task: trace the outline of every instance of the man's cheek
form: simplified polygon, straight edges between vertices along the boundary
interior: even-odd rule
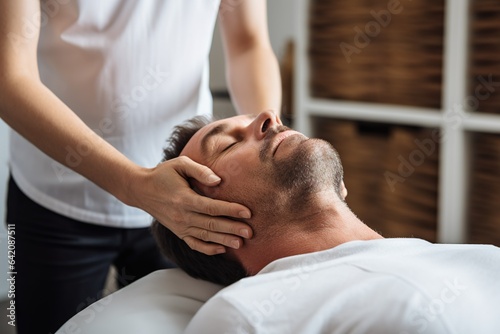
[[[224,184],[224,180],[221,181],[218,185],[212,186],[207,186],[198,181],[194,179],[190,181],[191,187],[195,192],[202,196],[214,199],[222,199],[222,197],[224,193],[224,189],[223,184]]]
[[[212,194],[214,190],[215,186],[210,187],[203,184],[195,179],[190,179],[189,182],[191,189],[192,189],[198,194],[206,197],[210,197],[213,198]]]
[[[224,164],[220,164],[217,169],[218,169],[216,173],[221,177],[222,181],[220,185],[224,184],[229,185],[234,183],[242,177],[243,171],[242,163],[238,157],[228,160]],[[245,167],[248,169],[250,166],[247,164]]]
[[[210,187],[204,186],[204,192],[207,197],[214,199],[226,201],[230,201],[231,202],[235,200],[236,199],[232,198],[233,194],[230,190],[229,181],[222,179],[222,181],[216,186]]]
[[[205,196],[214,199],[219,199],[220,197],[220,186],[216,186],[210,187],[204,186],[204,190],[203,191]]]
[[[248,179],[248,174],[243,172],[242,163],[236,158],[209,167],[221,178],[221,182],[215,186],[207,186],[194,179],[190,183],[195,191],[204,196],[211,198],[229,201],[234,201],[233,194],[235,190],[244,188],[245,181],[243,180]],[[249,165],[245,167],[252,169]]]

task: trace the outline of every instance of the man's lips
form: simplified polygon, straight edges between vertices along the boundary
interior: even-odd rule
[[[278,127],[272,128],[268,130],[265,136],[263,145],[259,151],[259,157],[261,161],[265,161],[267,157],[273,158],[278,148],[283,141],[288,137],[296,135],[300,135],[306,138],[304,135],[285,126],[279,125]]]
[[[273,142],[272,149],[272,156],[274,156],[279,147],[284,140],[289,137],[295,135],[302,135],[301,133],[293,130],[286,130],[275,135],[275,136],[272,141]]]

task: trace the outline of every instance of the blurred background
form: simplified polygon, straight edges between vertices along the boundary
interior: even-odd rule
[[[268,18],[271,42],[281,65],[283,85],[283,118],[291,126],[310,135],[323,138],[331,142],[339,152],[345,169],[345,182],[349,192],[347,203],[365,223],[387,237],[419,237],[434,242],[492,243],[500,247],[500,47],[500,2],[495,0],[352,0],[348,1],[318,0],[268,0]],[[219,35],[216,29],[211,56],[211,87],[214,98],[214,112],[222,117],[234,114],[225,81],[223,56]],[[0,121],[0,204],[5,202],[5,187],[8,173],[7,158],[7,127]],[[3,223],[0,232],[1,257],[0,262],[0,296],[6,295],[6,232]],[[3,203],[0,208],[0,216],[5,217]]]
[[[500,61],[497,55],[500,45],[500,2],[487,0],[453,1],[436,0],[406,1],[328,1],[312,0],[299,4],[304,29],[297,29],[295,70],[297,81],[293,93],[297,102],[293,112],[294,126],[333,143],[342,158],[345,170],[345,182],[349,192],[347,203],[364,222],[387,237],[419,237],[434,242],[500,244]]]
[[[434,242],[461,243],[491,243],[500,246],[500,114],[500,2],[492,0],[419,0],[359,0],[343,1],[311,0],[283,1],[269,0],[269,26],[273,47],[281,64],[284,97],[282,115],[291,126],[310,135],[330,141],[339,152],[345,169],[345,182],[349,192],[347,203],[364,222],[387,237],[418,237]],[[215,66],[212,72],[212,87],[215,99],[215,111],[226,115],[232,111],[223,76],[223,67]],[[222,56],[214,48],[212,64],[222,64]]]

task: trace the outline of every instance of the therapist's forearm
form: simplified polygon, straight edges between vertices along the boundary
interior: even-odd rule
[[[254,47],[242,52],[230,60],[227,67],[227,79],[230,93],[234,104],[239,114],[251,114],[271,109],[279,115],[281,108],[282,91],[279,65],[277,59],[270,47]]]
[[[40,0],[24,0],[22,1],[0,1],[0,117],[13,129],[53,159],[81,174],[120,199],[124,199],[127,192],[127,181],[131,178],[130,171],[135,171],[137,176],[141,169],[96,134],[67,106],[40,81],[37,60],[39,29],[42,23],[38,20],[41,16]],[[24,25],[29,20],[33,27],[28,34]],[[58,173],[56,167],[53,173]]]
[[[4,76],[0,82],[0,116],[8,125],[50,157],[89,179],[121,200],[127,201],[126,195],[127,191],[126,186],[132,172],[139,172],[141,168],[128,159],[84,124],[71,110],[33,75],[13,75],[11,76]]]

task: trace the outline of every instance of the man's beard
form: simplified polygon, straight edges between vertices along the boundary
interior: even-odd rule
[[[290,196],[299,199],[305,199],[311,195],[319,192],[334,189],[341,198],[341,183],[343,176],[343,170],[339,156],[337,152],[330,143],[320,139],[307,139],[299,144],[287,157],[277,160],[273,160],[275,186],[283,191],[290,192]]]
[[[321,139],[310,139],[305,137],[300,139],[288,139],[297,141],[291,149],[287,148],[286,157],[280,157],[283,153],[273,154],[273,139],[276,134],[286,130],[282,130],[269,135],[267,143],[260,148],[259,153],[262,164],[260,168],[249,170],[246,177],[256,182],[250,182],[246,188],[229,188],[214,198],[243,204],[252,210],[252,217],[255,222],[262,223],[257,226],[252,222],[247,222],[254,230],[254,236],[259,235],[269,237],[283,232],[282,228],[287,226],[292,219],[296,219],[308,211],[308,206],[319,192],[336,192],[338,199],[343,200],[341,193],[341,185],[343,177],[343,170],[339,156],[331,144]],[[291,145],[289,142],[284,145]]]
[[[280,126],[268,130],[264,139],[264,145],[260,148],[259,157],[263,164],[268,166],[265,173],[269,180],[274,180],[274,186],[278,193],[284,192],[286,197],[298,200],[304,200],[313,194],[322,191],[329,191],[334,190],[341,200],[343,199],[341,185],[344,174],[339,155],[333,146],[328,142],[321,139],[305,137],[290,145],[294,145],[294,149],[290,151],[287,157],[279,159],[272,144],[277,134],[291,129],[285,126]]]
[[[302,211],[315,194],[324,191],[335,191],[342,201],[341,184],[343,177],[343,170],[339,156],[337,152],[330,143],[320,139],[311,139],[303,138],[286,157],[282,158],[275,157],[267,161],[265,171],[261,171],[269,183],[269,192],[259,199],[259,208],[265,210],[267,215],[281,217],[285,214],[293,215]]]

